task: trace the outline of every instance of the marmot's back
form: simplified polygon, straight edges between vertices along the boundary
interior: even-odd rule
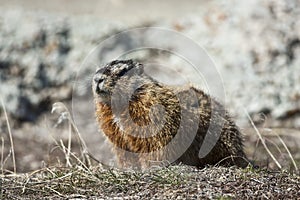
[[[203,92],[192,87],[183,89],[179,88],[174,88],[161,84],[144,73],[142,65],[131,60],[113,61],[97,71],[94,77],[93,83],[93,87],[96,109],[96,117],[100,127],[103,132],[113,144],[119,161],[120,165],[124,167],[140,167],[144,168],[150,166],[152,162],[159,164],[155,161],[181,162],[185,164],[201,167],[211,164],[247,166],[248,162],[244,153],[241,136],[240,132],[223,107],[223,106]],[[202,158],[199,157],[200,150],[202,145],[210,147],[211,151]]]

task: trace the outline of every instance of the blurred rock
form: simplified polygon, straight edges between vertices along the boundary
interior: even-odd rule
[[[0,20],[0,86],[1,96],[8,112],[13,118],[19,121],[29,121],[34,122],[42,113],[50,110],[52,103],[58,101],[71,100],[73,83],[77,72],[83,59],[100,39],[106,36],[108,32],[118,30],[119,26],[117,24],[100,22],[92,19],[70,19],[43,13],[44,14],[36,14],[19,11],[3,11]],[[94,24],[90,27],[86,22]]]
[[[214,60],[223,79],[227,97],[226,101],[231,113],[239,120],[239,124],[244,125],[249,123],[243,109],[248,111],[257,123],[268,122],[267,126],[279,126],[300,127],[300,4],[299,0],[278,1],[256,0],[247,2],[235,0],[231,1],[214,1],[200,13],[191,13],[185,17],[170,21],[159,21],[154,25],[174,29],[190,37],[205,48]],[[0,92],[8,111],[15,119],[23,121],[35,121],[43,112],[48,111],[52,103],[56,101],[71,100],[72,86],[76,73],[84,59],[95,46],[109,36],[127,28],[124,24],[102,20],[91,16],[82,16],[66,17],[40,13],[25,13],[21,11],[1,11],[0,24]],[[118,53],[119,44],[117,40],[113,49],[105,48],[99,54],[100,60],[109,53]],[[123,38],[129,46],[136,42],[133,38]],[[175,65],[177,61],[170,55],[166,60]],[[96,67],[94,66],[89,69],[85,69],[81,72],[88,74]],[[145,54],[143,59],[152,56],[154,54]],[[204,77],[209,80],[216,77]],[[265,121],[261,118],[263,114]]]
[[[231,111],[242,124],[246,123],[247,119],[243,110],[244,108],[253,116],[260,113],[266,114],[266,118],[271,118],[266,125],[271,126],[275,126],[300,127],[299,121],[300,117],[300,42],[300,4],[299,0],[279,1],[256,0],[247,2],[235,0],[229,2],[221,1],[214,1],[213,5],[202,14],[192,14],[186,18],[173,21],[164,25],[177,30],[189,36],[201,45],[203,45],[214,60],[223,78],[227,96],[227,104]],[[205,77],[209,79],[214,77]]]

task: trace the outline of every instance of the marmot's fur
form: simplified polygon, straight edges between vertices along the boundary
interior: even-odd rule
[[[202,91],[193,87],[183,88],[171,87],[160,83],[144,73],[142,64],[129,60],[116,60],[99,69],[94,76],[93,81],[93,88],[96,110],[96,118],[102,131],[113,144],[119,163],[123,167],[133,167],[144,168],[161,162],[166,163],[180,163],[202,167],[215,164],[226,165],[236,165],[244,168],[248,163],[244,153],[240,131],[221,104]],[[199,157],[199,151],[205,139],[206,147],[212,146],[211,151],[203,157]]]

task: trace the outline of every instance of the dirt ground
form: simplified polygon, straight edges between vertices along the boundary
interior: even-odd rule
[[[20,129],[12,129],[12,135],[16,162],[17,172],[28,172],[39,169],[45,166],[54,166],[61,163],[65,163],[66,159],[64,151],[61,148],[62,142],[66,148],[68,145],[69,131],[68,120],[65,121],[57,127],[55,127],[57,120],[54,116],[51,122],[51,119],[41,121],[39,125],[33,126],[26,124]],[[276,128],[272,129],[264,128],[259,128],[260,133],[267,146],[270,150],[283,169],[290,171],[295,171],[295,165],[300,169],[300,134],[299,130],[293,129],[284,129]],[[256,132],[253,128],[242,128],[244,138],[245,152],[248,157],[253,163],[261,168],[273,170],[280,170],[279,166],[275,162],[262,144]],[[104,164],[111,162],[116,164],[115,159],[111,150],[111,145],[107,142],[102,142],[104,139],[102,133],[95,131],[94,136],[90,136],[90,140],[86,142],[91,151],[92,155]],[[11,147],[8,130],[6,130],[2,142],[1,149],[2,147],[1,169],[4,171],[13,171],[13,167]],[[71,151],[80,157],[82,149],[75,130],[73,128],[71,140]],[[294,158],[295,164],[293,163]]]

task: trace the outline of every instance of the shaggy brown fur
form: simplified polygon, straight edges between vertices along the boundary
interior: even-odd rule
[[[202,91],[193,87],[183,88],[171,87],[161,84],[144,73],[142,65],[131,60],[116,60],[99,69],[94,76],[93,84],[93,88],[96,110],[96,117],[101,130],[113,144],[121,167],[132,167],[145,168],[163,161],[167,161],[173,163],[182,163],[202,167],[209,164],[234,165],[245,167],[248,163],[244,153],[240,131],[224,109],[223,106]],[[207,155],[202,158],[199,157],[199,152],[204,139],[208,146],[211,145],[212,149]]]

